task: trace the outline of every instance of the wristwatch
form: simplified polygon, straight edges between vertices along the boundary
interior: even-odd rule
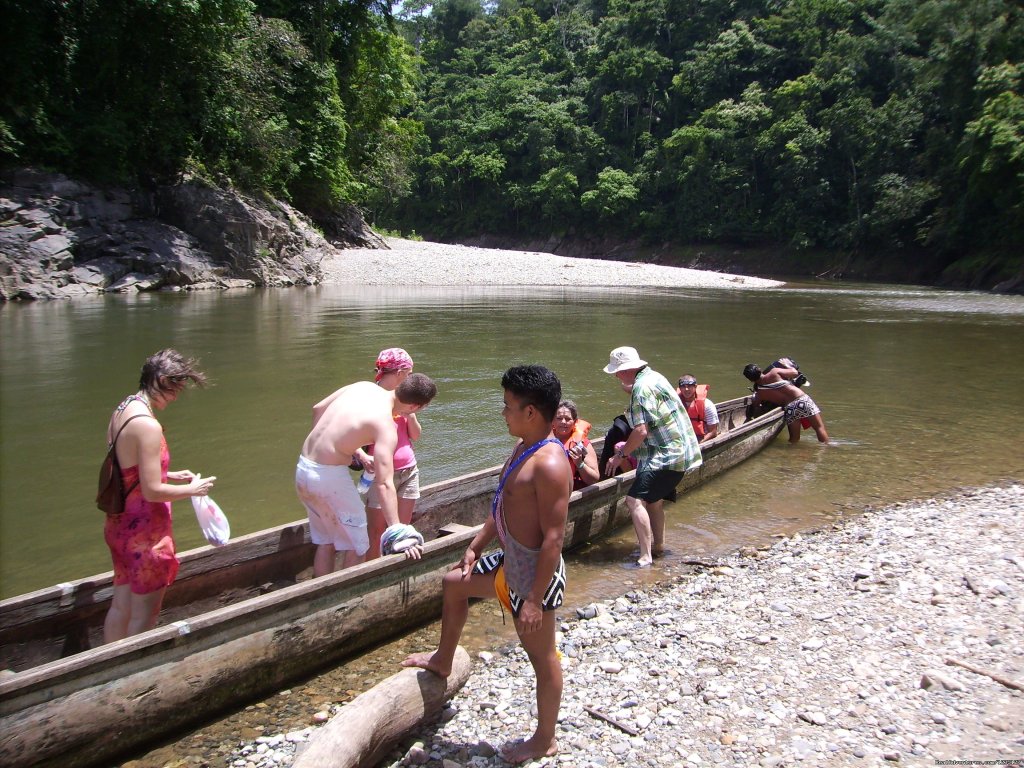
[[[614,455],[620,458],[624,458],[624,453],[622,449],[616,449]]]

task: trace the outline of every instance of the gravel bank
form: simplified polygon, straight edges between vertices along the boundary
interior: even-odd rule
[[[559,732],[561,753],[531,766],[852,766],[965,764],[1024,765],[1024,694],[992,678],[1024,686],[1024,485],[1013,485],[868,511],[821,532],[784,539],[763,550],[748,549],[671,582],[579,610],[582,616],[564,617],[559,638],[566,680]],[[505,766],[494,753],[508,738],[532,733],[533,675],[523,652],[517,647],[480,655],[469,683],[435,724],[410,737],[388,764],[445,768]],[[244,742],[227,760],[233,768],[288,766],[311,729]],[[947,659],[968,664],[977,671],[947,664]],[[587,707],[615,722],[596,718]]]
[[[344,250],[340,256],[326,258],[321,264],[323,285],[414,285],[437,286],[470,285],[506,285],[654,287],[762,288],[783,285],[779,281],[693,269],[626,262],[562,257],[548,253],[502,250],[387,238],[390,250],[361,248]]]

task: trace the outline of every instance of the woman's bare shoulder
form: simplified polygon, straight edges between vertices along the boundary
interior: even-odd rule
[[[119,428],[123,426],[123,434],[130,434],[139,437],[162,434],[162,426],[153,414],[149,413],[144,407],[136,411],[127,409],[115,426]]]

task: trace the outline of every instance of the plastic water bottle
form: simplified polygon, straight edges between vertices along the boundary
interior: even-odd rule
[[[358,492],[363,495],[367,494],[375,478],[375,473],[364,470],[360,478],[358,485]]]

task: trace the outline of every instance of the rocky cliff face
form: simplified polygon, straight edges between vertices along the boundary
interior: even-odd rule
[[[65,298],[93,293],[125,291],[223,289],[236,287],[310,285],[319,283],[321,259],[345,247],[386,247],[382,239],[372,232],[355,210],[330,212],[322,217],[323,236],[306,216],[280,200],[259,200],[192,180],[146,192],[123,189],[102,189],[55,174],[22,168],[0,177],[0,300]]]

